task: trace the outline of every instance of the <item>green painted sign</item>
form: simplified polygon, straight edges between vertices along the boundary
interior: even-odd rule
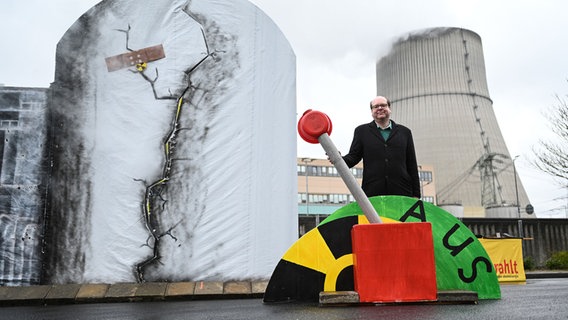
[[[501,295],[498,280],[492,263],[486,251],[475,235],[460,221],[448,212],[430,203],[420,201],[414,198],[399,196],[379,196],[370,198],[371,203],[380,216],[401,222],[429,222],[432,226],[436,267],[437,286],[439,291],[448,290],[467,290],[477,292],[479,299],[499,299]],[[320,226],[335,220],[354,215],[363,216],[363,212],[355,202],[343,207],[323,221]]]
[[[269,282],[264,295],[264,302],[301,301],[317,301],[320,291],[337,291],[354,290],[353,267],[353,258],[351,232],[353,225],[368,223],[367,219],[356,202],[339,209],[295,242],[284,255],[276,267]],[[486,251],[474,234],[462,223],[448,212],[431,204],[412,198],[400,196],[380,196],[370,198],[371,203],[382,219],[384,223],[429,222],[432,227],[436,268],[437,291],[462,290],[477,292],[479,299],[499,299],[501,296],[499,283],[492,263]],[[420,268],[420,261],[416,261],[416,268]]]

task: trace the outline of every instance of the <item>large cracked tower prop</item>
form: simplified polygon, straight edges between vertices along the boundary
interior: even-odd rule
[[[296,203],[295,56],[287,40],[271,20],[255,6],[244,0],[123,0],[119,1],[105,0],[89,10],[69,29],[57,46],[55,79],[49,104],[51,173],[48,191],[48,217],[46,279],[53,283],[206,280],[222,281],[267,278],[284,250],[297,238]]]

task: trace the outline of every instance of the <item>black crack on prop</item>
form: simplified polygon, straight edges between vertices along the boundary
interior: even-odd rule
[[[188,81],[187,85],[181,94],[177,97],[170,92],[167,96],[159,96],[154,85],[158,81],[159,75],[158,68],[155,68],[155,78],[150,78],[146,73],[147,66],[146,62],[137,64],[134,69],[127,69],[131,72],[142,75],[140,76],[150,84],[153,93],[156,100],[177,100],[177,106],[172,120],[170,129],[164,140],[165,158],[164,164],[160,178],[149,184],[145,181],[137,179],[145,184],[145,188],[144,199],[142,204],[143,210],[143,218],[144,224],[149,234],[146,242],[143,246],[149,247],[152,251],[152,255],[135,265],[135,274],[138,282],[145,282],[145,269],[149,266],[159,262],[161,257],[160,252],[160,243],[162,238],[167,235],[175,241],[179,240],[173,235],[172,230],[178,226],[181,222],[177,223],[166,231],[162,232],[159,218],[156,209],[161,206],[163,210],[167,200],[162,196],[165,188],[171,177],[172,164],[176,159],[173,157],[176,146],[178,134],[180,130],[180,120],[183,107],[185,103],[184,98],[190,90],[198,90],[191,83],[190,76],[195,71],[209,58],[214,58],[217,53],[222,51],[211,51],[207,39],[203,26],[187,8],[182,11],[185,13],[200,26],[201,31],[206,51],[201,59],[185,71]],[[130,32],[131,28],[129,24],[126,30],[116,30],[126,34],[126,50],[134,52],[129,46]]]

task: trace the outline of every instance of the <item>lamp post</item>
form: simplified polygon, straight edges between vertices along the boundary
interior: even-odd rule
[[[304,163],[305,169],[305,179],[306,199],[306,213],[308,217],[310,213],[309,210],[309,197],[308,178],[308,164],[314,161],[314,159],[310,158],[303,158],[300,160]],[[316,214],[316,227],[319,223],[319,216],[320,215]]]
[[[519,156],[520,155],[518,155],[513,158],[512,163],[513,161],[514,177],[515,187],[516,199],[518,218],[518,225],[519,235],[522,239],[523,237],[523,226],[521,217],[520,206],[518,190],[517,175],[515,161]]]

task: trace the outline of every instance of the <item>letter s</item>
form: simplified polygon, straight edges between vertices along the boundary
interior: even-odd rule
[[[468,283],[474,282],[477,276],[477,266],[476,266],[478,262],[482,262],[485,263],[486,269],[488,273],[492,272],[492,266],[490,261],[484,257],[477,257],[473,260],[472,265],[472,273],[471,277],[467,277],[465,276],[462,268],[458,268],[458,273],[459,277],[463,282]]]

